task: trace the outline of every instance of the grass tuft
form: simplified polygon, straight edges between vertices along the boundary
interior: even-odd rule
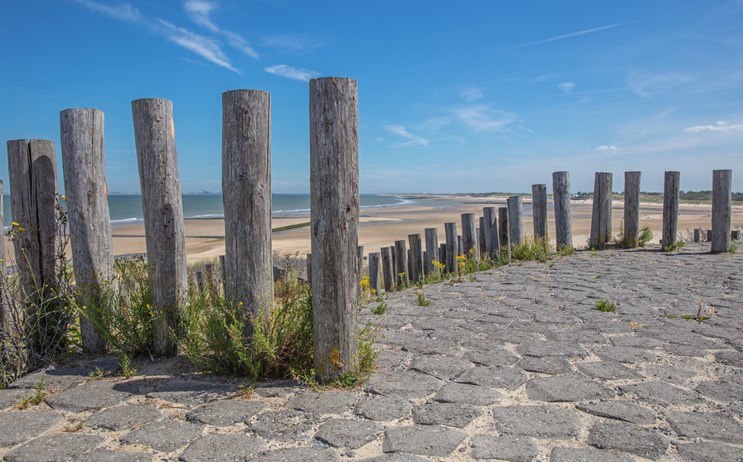
[[[612,313],[616,312],[616,306],[615,304],[604,299],[601,299],[595,303],[595,309],[602,312]]]

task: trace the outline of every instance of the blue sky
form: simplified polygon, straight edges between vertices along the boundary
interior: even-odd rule
[[[592,190],[594,171],[615,172],[615,190],[621,190],[624,170],[642,170],[644,190],[661,190],[664,170],[680,170],[682,190],[710,189],[713,168],[734,168],[734,190],[740,190],[743,155],[743,1],[601,1],[417,1],[169,0],[0,0],[0,135],[1,139],[40,138],[56,140],[59,151],[59,110],[74,107],[97,107],[105,112],[107,179],[110,191],[139,192],[130,102],[141,97],[172,99],[183,192],[221,189],[221,92],[242,87],[272,92],[273,192],[305,192],[309,190],[308,79],[317,76],[346,76],[359,80],[361,192],[454,192],[529,191],[531,183],[551,183],[551,171],[570,170],[574,190]],[[0,162],[0,176],[7,181],[7,162]]]

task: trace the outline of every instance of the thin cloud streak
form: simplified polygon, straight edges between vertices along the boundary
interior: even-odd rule
[[[388,125],[383,128],[389,132],[397,135],[404,138],[408,141],[402,143],[398,143],[397,146],[415,146],[415,145],[424,147],[428,145],[429,140],[420,136],[410,133],[404,126],[400,125]]]
[[[238,74],[242,73],[233,66],[221,48],[219,42],[211,38],[200,35],[183,28],[178,27],[164,20],[159,19],[158,23],[164,26],[166,39],[194,53],[211,62]]]
[[[258,54],[240,34],[219,28],[211,19],[210,15],[218,6],[216,3],[202,0],[187,0],[184,4],[184,9],[193,22],[215,33],[223,35],[230,46],[253,58],[258,58]]]
[[[93,12],[104,14],[110,17],[121,20],[131,22],[139,22],[142,20],[142,16],[136,7],[134,7],[128,3],[123,3],[119,5],[110,5],[102,4],[89,0],[75,0],[75,2]]]
[[[320,74],[315,71],[298,68],[283,64],[279,64],[277,65],[267,67],[263,70],[269,73],[275,75],[295,80],[304,81],[308,81],[312,78],[316,77]]]
[[[493,109],[488,105],[481,104],[479,105],[473,105],[458,107],[452,109],[453,114],[466,126],[476,132],[505,132],[508,126],[514,123],[517,119],[516,115],[504,111]]]
[[[593,28],[571,33],[561,35],[533,42],[531,42],[514,47],[512,50],[522,49],[524,48],[557,41],[569,38],[585,35],[618,27],[632,23],[633,21],[629,21],[627,22],[619,23]]]
[[[688,127],[683,131],[687,132],[697,133],[704,132],[743,132],[743,124],[731,124],[725,121],[719,121],[713,125],[702,125]]]

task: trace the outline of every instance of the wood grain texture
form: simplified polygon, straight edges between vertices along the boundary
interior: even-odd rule
[[[638,246],[639,234],[640,230],[639,223],[639,199],[641,188],[641,172],[637,171],[625,171],[624,196],[623,246],[627,248],[634,248]]]
[[[445,256],[446,272],[454,274],[458,272],[456,257],[459,253],[457,229],[456,223],[445,223],[445,238],[446,236]]]
[[[534,184],[532,187],[532,203],[533,225],[533,234],[535,238],[548,238],[547,225],[547,191],[546,184]]]
[[[497,215],[496,207],[483,207],[483,214],[485,225],[485,230],[486,252],[492,260],[496,258],[500,248],[500,242],[498,230]]]
[[[479,255],[483,256],[483,257],[487,255],[486,245],[485,230],[485,217],[479,217],[478,220],[479,225],[477,229],[478,245],[478,251]]]
[[[331,77],[310,80],[309,88],[310,124],[311,236],[313,283],[314,362],[317,379],[321,382],[329,381],[345,373],[358,370],[358,294],[357,285],[359,280],[357,256],[359,203],[357,82],[351,79]]]
[[[731,237],[732,197],[732,170],[713,170],[712,212],[711,223],[712,230],[711,253],[717,253],[726,252],[729,250]]]
[[[611,242],[612,238],[612,173],[606,172],[595,172],[594,193],[592,203],[592,222],[589,240],[589,247],[594,248],[601,248]]]
[[[60,113],[61,145],[68,219],[75,278],[80,304],[86,307],[86,315],[79,316],[83,350],[88,353],[99,354],[105,353],[107,347],[105,339],[96,332],[94,325],[100,323],[103,315],[111,309],[103,291],[113,285],[113,246],[105,176],[104,113],[96,109],[66,109]]]
[[[381,289],[380,278],[380,252],[371,252],[368,254],[369,272],[369,284],[370,290],[374,293],[379,294]]]
[[[522,200],[521,196],[512,196],[507,199],[508,216],[509,236],[511,246],[519,245],[524,241],[523,219],[523,215]]]
[[[132,102],[133,123],[142,197],[149,276],[152,293],[152,305],[155,312],[153,349],[157,355],[171,356],[176,354],[176,346],[168,332],[176,327],[176,311],[187,301],[187,273],[184,225],[180,182],[175,137],[175,131],[171,101],[162,99],[140,99]]]
[[[418,281],[423,279],[424,274],[423,265],[423,255],[421,235],[419,234],[408,234],[408,240],[410,248],[410,259],[409,263],[410,271],[410,279],[413,283],[417,283]]]
[[[409,277],[408,262],[408,252],[405,240],[396,240],[394,243],[395,275],[397,286],[408,286],[410,281]]]
[[[666,249],[675,247],[677,239],[680,178],[680,172],[674,171],[666,171],[664,178],[664,197],[663,208],[662,243],[662,248]]]
[[[392,256],[393,252],[393,248],[389,247],[384,247],[380,249],[383,279],[385,291],[390,292],[394,290],[396,286],[395,281],[395,276],[393,260]]]
[[[499,207],[498,210],[499,233],[500,251],[509,262],[511,259],[510,229],[509,222],[509,211],[508,207]]]
[[[439,248],[437,228],[424,228],[425,242],[425,263],[424,268],[426,274],[433,274],[436,270],[433,263],[434,260],[441,262],[441,258],[439,254]]]
[[[569,172],[565,171],[561,171],[552,173],[553,179],[553,194],[555,218],[556,238],[557,248],[573,247],[570,202],[570,187]]]
[[[462,254],[466,256],[469,259],[474,259],[475,261],[479,261],[477,252],[476,251],[477,243],[476,222],[474,213],[466,213],[461,214],[462,232]]]

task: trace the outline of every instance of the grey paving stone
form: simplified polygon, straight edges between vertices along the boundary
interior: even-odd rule
[[[40,437],[23,444],[13,449],[4,455],[5,462],[33,462],[42,461],[49,462],[82,460],[84,455],[103,443],[104,439],[99,436],[74,433],[61,433],[48,436]]]
[[[447,457],[465,440],[466,434],[460,431],[441,426],[416,425],[388,428],[385,432],[383,443],[383,451],[387,453],[394,452],[400,452],[439,457]]]
[[[475,459],[495,459],[516,462],[530,462],[536,457],[538,452],[536,446],[530,438],[519,436],[474,436],[471,443],[472,451],[472,457]]]
[[[627,454],[622,453],[615,450],[601,450],[593,448],[553,448],[550,454],[550,462],[632,462],[633,458]]]
[[[612,345],[616,347],[631,347],[650,350],[663,344],[665,342],[651,338],[634,334],[627,334],[625,335],[613,336],[609,339]]]
[[[394,371],[386,373],[382,371],[376,372],[364,386],[364,391],[375,394],[411,399],[416,399],[423,398],[439,390],[446,382],[429,375],[414,371]]]
[[[273,381],[256,384],[254,390],[255,394],[261,397],[271,398],[274,397],[288,397],[293,395],[302,390],[302,388],[294,380],[276,380],[278,381]]]
[[[455,382],[462,383],[466,383],[494,388],[504,388],[510,390],[514,390],[521,386],[526,381],[527,377],[526,373],[521,369],[514,367],[486,367],[478,366],[468,371],[458,378]]]
[[[152,392],[147,393],[147,397],[181,404],[196,405],[226,398],[238,391],[238,386],[233,384],[188,379],[174,378],[167,381]]]
[[[730,416],[718,413],[704,412],[682,412],[666,411],[665,414],[669,423],[674,431],[681,436],[692,438],[699,438],[736,444],[743,444],[743,424],[737,421]]]
[[[549,341],[533,340],[530,342],[522,344],[517,347],[518,352],[524,356],[532,356],[536,357],[553,356],[575,357],[582,358],[588,355],[588,351],[579,344],[556,341]]]
[[[119,391],[115,388],[115,384],[107,381],[94,381],[84,383],[73,388],[50,395],[45,398],[46,403],[54,408],[72,412],[78,412],[90,410],[94,410],[115,405],[126,401],[131,395],[130,393]]]
[[[681,345],[673,343],[664,343],[660,348],[664,351],[670,354],[678,356],[697,357],[704,357],[708,353],[707,350],[695,345]]]
[[[473,363],[486,366],[508,366],[512,365],[518,361],[519,357],[508,351],[502,348],[481,348],[473,347],[473,348],[465,352],[465,357],[469,359]]]
[[[362,459],[361,458],[360,462],[427,462],[429,459],[424,458],[417,456],[409,454],[394,453],[390,453],[370,458]]]
[[[153,461],[153,455],[149,453],[137,451],[116,451],[104,449],[97,449],[85,455],[85,460],[92,462],[149,462]]]
[[[501,393],[496,390],[489,387],[470,384],[456,383],[449,383],[439,390],[433,399],[440,402],[457,403],[467,404],[479,406],[484,406],[493,404],[497,402],[501,399]]]
[[[546,331],[545,334],[548,340],[559,341],[569,343],[592,344],[604,344],[607,342],[607,338],[600,332],[595,330],[586,330],[582,327],[575,329],[566,329],[562,328],[556,329],[551,329]]]
[[[743,353],[735,350],[726,350],[715,353],[715,358],[716,362],[727,365],[737,367],[743,367]]]
[[[288,448],[262,452],[252,457],[250,461],[267,462],[305,462],[309,461],[316,462],[333,462],[341,459],[336,452],[330,449],[326,449],[303,447]]]
[[[622,380],[639,378],[639,374],[618,362],[605,360],[606,361],[589,362],[579,363],[576,365],[579,371],[588,376],[604,380]]]
[[[364,396],[356,405],[355,414],[376,421],[390,421],[400,419],[409,415],[412,407],[411,403],[406,399],[376,395]]]
[[[321,425],[315,435],[316,439],[331,446],[338,448],[356,449],[376,439],[382,431],[383,427],[377,423],[361,420],[337,419],[333,419]]]
[[[429,425],[445,425],[453,427],[463,428],[482,413],[479,410],[467,404],[434,402],[415,407],[412,409],[412,416],[413,420],[416,424]]]
[[[201,434],[202,426],[178,421],[166,420],[151,423],[121,437],[120,441],[125,444],[141,444],[163,452],[171,452],[185,446],[197,438]]]
[[[246,421],[264,409],[265,405],[261,402],[236,399],[225,399],[194,408],[185,415],[186,419],[190,421],[221,427],[232,425],[236,423]]]
[[[646,362],[655,362],[657,359],[657,355],[651,351],[644,349],[632,347],[600,347],[593,350],[595,354],[604,359],[626,363],[636,364]]]
[[[105,409],[94,413],[84,421],[85,425],[92,428],[101,428],[114,431],[120,431],[128,429],[135,425],[154,421],[162,417],[163,414],[154,406],[149,404],[130,404],[132,405],[119,406]]]
[[[588,444],[601,449],[614,449],[654,460],[658,460],[665,454],[670,441],[663,435],[632,424],[622,422],[606,421],[593,426],[589,433]]]
[[[109,372],[118,368],[119,362],[117,358],[113,357],[102,357],[92,360],[82,361],[75,365],[67,366],[56,365],[34,372],[23,377],[10,384],[10,388],[36,388],[42,381],[45,388],[49,389],[64,390],[85,382],[89,380],[89,374],[95,372],[97,368],[104,372]]]
[[[248,427],[258,435],[268,440],[275,440],[283,442],[294,442],[302,440],[308,440],[310,437],[309,433],[313,427],[313,415],[305,412],[289,409],[284,409],[277,411],[266,411],[258,415],[249,421]]]
[[[669,405],[696,404],[703,402],[703,398],[697,393],[688,391],[660,381],[654,381],[652,382],[645,382],[637,384],[623,385],[619,387],[622,392],[636,394],[638,398],[649,403],[667,406]]]
[[[555,375],[560,374],[566,374],[572,371],[571,363],[565,358],[556,356],[549,357],[531,357],[527,356],[520,360],[516,365],[518,367],[526,371],[540,373]]]
[[[625,401],[613,400],[611,401],[604,401],[593,403],[577,404],[576,408],[584,412],[601,417],[620,420],[641,425],[650,425],[655,423],[656,417],[656,412],[647,407]]]
[[[315,414],[341,414],[351,410],[358,399],[358,394],[354,392],[334,390],[328,390],[320,392],[308,391],[296,395],[290,399],[287,405],[291,408]]]
[[[673,366],[658,364],[647,364],[644,368],[645,375],[650,378],[654,378],[664,382],[680,385],[692,378],[696,376],[696,372],[692,369],[687,369]]]
[[[580,415],[575,411],[547,405],[529,405],[527,406],[516,406],[494,407],[492,413],[495,428],[500,434],[529,436],[537,438],[548,438],[569,439],[576,438],[580,432]]]
[[[10,447],[22,442],[29,440],[43,433],[50,428],[60,423],[64,419],[58,413],[29,411],[21,412],[0,412],[0,447]]]
[[[473,367],[475,365],[466,359],[456,357],[440,355],[420,355],[415,357],[410,367],[412,369],[435,377],[444,380],[452,380]]]
[[[265,449],[265,444],[255,436],[242,433],[236,434],[219,434],[213,433],[197,439],[190,443],[182,453],[178,459],[187,462],[214,461],[246,461],[251,460],[253,456]]]
[[[613,392],[590,379],[580,374],[568,374],[548,377],[540,377],[529,380],[526,384],[526,393],[529,398],[536,401],[559,402],[569,402],[586,401],[613,397]]]
[[[23,399],[33,396],[35,393],[34,391],[26,389],[2,389],[0,392],[0,410],[5,409],[9,407],[18,405]]]
[[[742,384],[722,380],[718,381],[706,381],[702,382],[697,386],[696,390],[700,393],[713,399],[725,403],[731,403],[740,402],[743,395],[743,384]]]
[[[743,460],[743,448],[730,446],[725,444],[706,442],[699,442],[695,443],[683,444],[677,446],[677,448],[682,460],[686,462],[710,462],[733,461],[739,462]]]

